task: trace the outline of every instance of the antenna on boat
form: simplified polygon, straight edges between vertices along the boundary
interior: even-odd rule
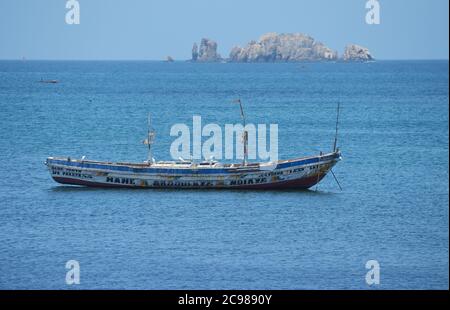
[[[340,108],[340,101],[338,101],[337,108],[336,123],[335,132],[335,136],[333,148],[333,152],[336,152],[337,148],[338,129],[339,120]]]
[[[151,145],[153,144],[155,136],[155,131],[151,129],[151,115],[149,112],[148,117],[148,126],[147,139],[146,139],[142,142],[148,146],[148,164],[150,165],[153,161],[151,150]]]
[[[243,135],[244,153],[243,165],[245,166],[247,164],[248,150],[248,133],[245,128],[246,128],[246,122],[245,115],[242,103],[240,97],[239,98],[234,100],[233,103],[239,103],[240,107],[241,118],[242,118],[244,130]]]

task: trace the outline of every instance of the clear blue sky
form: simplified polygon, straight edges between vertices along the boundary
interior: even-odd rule
[[[381,7],[381,25],[369,25],[365,23],[365,0],[228,0],[224,1],[210,0],[79,0],[81,8],[81,25],[69,25],[65,24],[66,0],[0,0],[0,59],[18,59],[24,57],[28,59],[163,59],[169,54],[176,59],[189,59],[193,42],[205,37],[217,40],[221,56],[227,56],[234,45],[243,45],[267,32],[302,32],[310,35],[342,54],[346,43],[355,43],[368,47],[377,59],[448,59],[449,49],[449,0],[379,0]]]

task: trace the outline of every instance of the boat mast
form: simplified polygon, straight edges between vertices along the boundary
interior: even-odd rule
[[[148,163],[150,166],[153,161],[151,150],[151,145],[153,144],[155,136],[155,131],[151,130],[151,115],[149,112],[148,117],[148,128],[147,139],[144,140],[144,145],[145,143],[148,147]]]
[[[246,122],[245,115],[242,103],[240,99],[240,97],[233,102],[239,103],[240,107],[241,116],[243,123],[244,130],[243,133],[244,154],[243,164],[244,166],[247,164],[248,150],[248,133],[246,130]]]
[[[340,101],[338,101],[337,110],[336,120],[335,135],[334,143],[333,148],[333,152],[336,152],[337,148],[337,144],[338,130],[339,119],[340,109]]]

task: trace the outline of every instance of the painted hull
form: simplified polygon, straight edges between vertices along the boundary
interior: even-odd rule
[[[46,164],[53,179],[58,183],[82,186],[122,188],[164,188],[187,189],[306,189],[312,187],[323,179],[330,170],[341,158],[339,152],[335,152],[318,156],[282,161],[272,164],[263,163],[244,166],[240,165],[221,165],[171,164],[157,163],[152,165],[136,163],[115,163],[80,160],[72,160],[68,158],[48,158]]]

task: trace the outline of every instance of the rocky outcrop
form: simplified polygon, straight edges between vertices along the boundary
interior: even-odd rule
[[[252,41],[248,43],[246,47],[235,47],[230,51],[229,62],[293,62],[304,61],[327,60],[336,60],[338,56],[337,53],[320,42],[315,41],[311,36],[299,33],[285,34],[269,33],[264,35],[257,41]]]
[[[192,51],[192,61],[203,62],[215,62],[220,61],[222,60],[221,56],[217,52],[217,43],[214,41],[206,38],[202,38],[200,45],[200,46],[197,50],[197,45],[195,42]]]
[[[346,61],[357,61],[361,62],[373,60],[373,58],[371,54],[367,48],[358,45],[352,44],[346,46],[345,51],[343,55],[343,60]]]
[[[191,60],[195,62],[196,60],[197,62],[198,56],[198,48],[197,43],[194,43],[193,45],[192,52],[192,56]]]
[[[331,61],[338,60],[338,53],[310,36],[300,33],[285,33],[281,34],[273,33],[267,33],[260,38],[259,41],[251,41],[244,47],[237,46],[232,49],[227,61],[232,62],[289,62],[312,61]],[[206,38],[202,38],[199,48],[196,42],[193,44],[191,61],[196,62],[215,62],[224,61],[217,51],[217,42]],[[351,62],[360,61],[369,61],[374,59],[367,48],[355,44],[351,44],[346,46],[345,52],[340,60]]]

